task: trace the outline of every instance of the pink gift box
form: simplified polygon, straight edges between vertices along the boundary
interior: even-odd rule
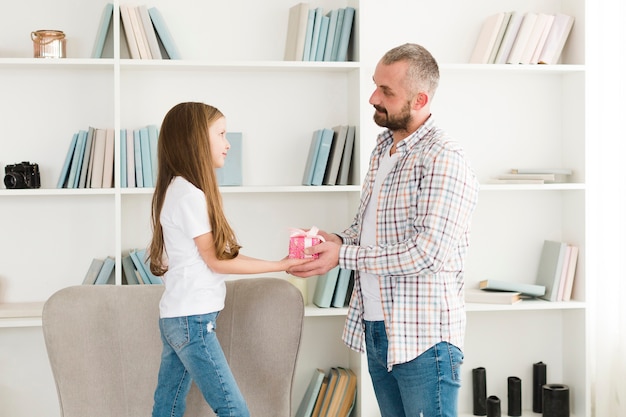
[[[318,254],[308,255],[304,254],[304,249],[320,243],[324,241],[322,237],[317,235],[318,230],[315,226],[308,231],[297,229],[292,229],[292,233],[290,237],[289,246],[289,258],[296,259],[314,258],[314,259],[318,258]]]

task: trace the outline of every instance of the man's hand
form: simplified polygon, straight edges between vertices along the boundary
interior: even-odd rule
[[[326,241],[305,249],[305,254],[318,254],[318,258],[304,264],[294,266],[288,269],[287,272],[292,275],[303,278],[319,275],[321,275],[338,265],[339,254],[341,245],[341,240],[338,236],[326,234],[324,231],[320,233],[326,240]]]

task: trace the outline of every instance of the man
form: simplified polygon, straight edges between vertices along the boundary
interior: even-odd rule
[[[321,233],[327,241],[307,249],[307,253],[319,253],[319,259],[289,270],[292,275],[304,277],[323,274],[336,265],[355,271],[355,283],[342,338],[349,347],[362,352],[365,341],[370,374],[382,417],[456,417],[465,326],[464,293],[464,260],[468,249],[471,217],[477,202],[479,185],[460,147],[438,128],[430,112],[430,105],[439,81],[438,65],[430,53],[419,45],[405,44],[388,51],[377,64],[373,78],[376,87],[369,101],[374,107],[374,121],[385,130],[379,135],[364,183],[360,206],[352,225],[340,234]]]

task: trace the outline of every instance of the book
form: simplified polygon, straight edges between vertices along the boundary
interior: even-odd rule
[[[547,20],[544,26],[536,46],[535,50],[530,61],[531,64],[538,64],[540,55],[543,50],[548,36],[554,21],[555,17],[552,13],[547,15]]]
[[[324,51],[322,59],[324,61],[332,61],[332,55],[333,47],[335,43],[335,39],[337,27],[339,13],[339,9],[334,9],[329,11],[326,16],[329,18],[325,47],[324,45]]]
[[[348,61],[348,52],[355,12],[355,9],[352,7],[345,7],[344,10],[344,18],[342,24],[337,53],[337,57],[336,61]]]
[[[333,138],[331,148],[323,181],[323,185],[335,185],[337,181],[339,170],[347,136],[348,126],[342,125],[344,126],[337,126],[333,127]]]
[[[539,297],[548,301],[557,301],[558,287],[566,251],[567,247],[567,243],[550,240],[545,240],[543,246],[540,257],[536,277],[536,284],[544,286],[546,290],[544,295]]]
[[[102,180],[102,188],[112,188],[114,179],[113,175],[114,165],[114,154],[115,132],[113,128],[108,128],[104,129],[105,134],[105,147]]]
[[[126,129],[120,129],[120,181],[120,187],[124,188],[128,188],[128,175],[127,170],[128,166],[127,159],[127,146]]]
[[[537,47],[540,38],[548,21],[548,15],[544,13],[537,13],[532,28],[526,41],[522,52],[519,59],[519,64],[530,64],[532,56]]]
[[[142,278],[142,281],[146,284],[163,284],[162,278],[151,273],[149,265],[149,262],[146,258],[146,250],[142,249],[136,250],[136,249],[129,252],[132,259],[135,267],[139,273]]]
[[[324,396],[319,415],[320,417],[324,417],[328,416],[328,412],[331,400],[338,382],[339,378],[339,373],[338,368],[334,367],[329,370],[328,385]]]
[[[112,3],[107,3],[104,8],[101,17],[92,51],[91,58],[102,58],[104,49],[105,42],[108,33],[111,29],[112,25],[112,17],[114,8]]]
[[[523,178],[517,179],[503,179],[495,178],[497,179],[492,179],[488,182],[495,184],[544,184],[545,182],[544,180],[540,179],[527,179]]]
[[[502,23],[496,36],[495,42],[488,59],[488,64],[494,64],[499,50],[502,44],[502,40],[504,39],[504,36],[508,27],[509,22],[513,12],[504,12],[504,17]]]
[[[489,16],[484,21],[481,28],[469,61],[469,63],[476,64],[486,64],[488,63],[493,50],[497,50],[498,46],[496,43],[498,36],[504,23],[504,19],[506,15],[503,11]]]
[[[85,147],[86,140],[87,136],[87,131],[83,130],[79,130],[78,135],[75,151],[73,155],[68,180],[67,188],[78,188],[79,180]]]
[[[319,148],[321,142],[322,130],[317,130],[313,132],[313,133],[306,162],[302,181],[302,185],[312,185],[314,171],[316,163],[317,156]]]
[[[324,61],[324,56],[325,48],[327,40],[329,25],[330,18],[326,15],[321,15],[321,22],[319,35],[317,48],[316,52],[315,61]]]
[[[136,186],[140,188],[144,187],[143,174],[142,160],[141,141],[139,129],[133,129],[134,156],[135,168]]]
[[[91,156],[95,132],[95,128],[89,127],[87,131],[87,135],[84,149],[83,154],[83,162],[82,162],[80,175],[79,177],[78,188],[88,188],[87,177],[88,179],[89,165],[91,160]]]
[[[158,128],[155,124],[151,124],[147,126],[149,140],[150,152],[150,160],[152,172],[152,181],[155,186],[158,172],[158,159],[157,155],[158,151]]]
[[[551,28],[542,51],[537,62],[540,64],[558,64],[562,51],[573,26],[574,21],[574,17],[561,13],[556,14]]]
[[[518,292],[524,296],[540,297],[544,295],[546,291],[546,287],[542,285],[524,283],[490,279],[479,281],[479,289],[484,290],[501,291]]]
[[[337,61],[339,42],[341,35],[343,23],[345,12],[345,8],[338,8],[337,11],[337,23],[333,40],[332,48],[331,52],[330,61]]]
[[[140,59],[151,59],[151,55],[148,43],[146,37],[142,22],[139,15],[138,8],[133,6],[129,6],[129,13],[134,35],[139,49]]]
[[[152,175],[151,157],[150,144],[150,140],[147,127],[146,126],[139,128],[140,145],[143,183],[143,187],[153,187],[154,185]]]
[[[145,35],[145,39],[152,59],[162,59],[162,57],[156,33],[146,5],[140,5],[136,7],[139,20],[142,26]]]
[[[167,53],[169,59],[181,59],[181,55],[168,27],[167,26],[163,17],[159,10],[155,7],[148,8],[148,11],[158,37]]]
[[[106,144],[106,130],[101,128],[96,128],[94,138],[94,142],[92,145],[94,149],[92,165],[93,166],[90,184],[90,188],[102,188],[102,181],[104,169],[104,164]]]
[[[314,370],[311,379],[304,395],[296,412],[295,417],[311,417],[315,403],[320,392],[320,389],[325,376],[325,372],[319,368]]]
[[[132,188],[136,186],[136,179],[135,174],[134,137],[133,132],[127,129],[122,129],[126,138],[126,153],[127,157],[126,160],[127,166],[126,170],[127,178],[127,187]]]
[[[130,7],[126,4],[120,4],[119,7],[121,18],[120,23],[121,21],[130,56],[133,59],[141,59],[138,43],[135,37],[135,33],[132,25],[131,16],[131,12]]]
[[[301,2],[289,8],[289,13],[287,34],[284,58],[285,61],[302,61],[303,59],[305,41],[306,37],[309,8],[309,2]]]
[[[515,169],[511,169],[511,174],[544,174],[565,175],[570,175],[574,172],[570,169],[562,168],[517,168]]]
[[[114,281],[114,273],[115,261],[112,257],[108,257],[104,259],[103,264],[93,285],[103,285],[112,283],[111,281],[112,277]]]
[[[495,291],[470,288],[465,290],[465,302],[472,303],[502,304],[514,304],[522,300],[520,292],[508,291]]]
[[[303,54],[302,61],[310,61],[311,47],[312,46],[313,32],[315,21],[316,9],[309,9],[307,17],[307,21]]]
[[[530,174],[530,173],[526,174],[522,173],[512,173],[510,174],[502,174],[497,176],[497,179],[504,180],[539,180],[555,182],[556,178],[555,174],[543,173]]]
[[[348,293],[350,282],[352,278],[353,274],[352,270],[340,268],[339,274],[337,280],[336,287],[334,292],[332,301],[331,306],[337,308],[344,307],[349,297]]]
[[[242,132],[227,132],[226,137],[230,144],[230,148],[227,155],[223,167],[216,169],[217,178],[219,186],[240,186],[243,184],[242,177]]]
[[[339,185],[348,185],[350,178],[351,169],[352,165],[354,144],[355,138],[355,126],[349,124],[348,129],[346,136],[346,141],[345,143],[339,170],[338,177],[336,184]]]
[[[323,128],[321,132],[321,137],[318,151],[315,163],[311,185],[318,186],[322,185],[327,166],[327,164],[332,146],[334,133],[332,129]]]
[[[311,412],[311,417],[319,417],[321,411],[322,405],[325,395],[327,391],[329,379],[328,376],[324,376],[314,407],[312,413]]]
[[[557,291],[556,301],[563,301],[564,294],[568,271],[567,272],[567,268],[569,264],[569,260],[571,256],[571,246],[567,245],[565,252],[563,261],[563,265],[559,279],[559,283],[558,287],[556,291]]]
[[[137,278],[137,271],[131,258],[130,254],[122,255],[122,270],[123,274],[122,275],[127,285],[138,285],[140,284]]]
[[[525,13],[516,37],[508,57],[506,63],[511,64],[520,64],[522,55],[527,44],[538,16],[536,13],[530,12]]]
[[[75,150],[78,137],[78,133],[74,133],[70,141],[70,145],[68,149],[64,163],[61,170],[57,184],[57,188],[65,188],[67,185],[69,175],[69,171]]]
[[[573,284],[575,277],[576,268],[579,251],[579,248],[576,246],[569,246],[571,252],[568,260],[566,280],[563,293],[562,301],[570,301],[572,296]]]
[[[494,64],[505,64],[508,58],[523,19],[524,15],[516,11],[512,11],[504,34],[497,52],[494,62]]]
[[[94,258],[91,263],[86,273],[82,282],[83,285],[94,285],[101,269],[104,264],[104,260],[100,259]]]
[[[323,11],[323,7],[318,7],[314,9],[315,15],[314,19],[312,37],[311,41],[311,45],[309,54],[308,61],[314,61],[316,60],[318,44],[319,44],[319,40],[322,23]]]
[[[345,368],[338,367],[336,368],[337,374],[337,381],[335,385],[330,399],[326,416],[339,416],[339,409],[343,401],[347,391],[348,383],[350,376]]]
[[[355,373],[350,368],[345,368],[346,373],[348,378],[346,387],[343,393],[337,414],[338,417],[349,417],[356,402],[357,381],[357,377]]]
[[[336,266],[324,274],[318,277],[313,298],[313,303],[320,308],[329,308],[332,302],[339,274],[340,266]]]

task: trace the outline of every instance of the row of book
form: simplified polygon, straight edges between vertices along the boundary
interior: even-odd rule
[[[114,128],[98,128],[90,127],[85,130],[80,130],[72,135],[69,148],[57,182],[57,188],[111,188],[113,184],[114,152]]]
[[[315,287],[313,299],[313,303],[320,308],[328,308],[332,307],[339,308],[343,307],[349,304],[354,284],[354,278],[353,271],[336,266],[325,274],[318,276]]]
[[[357,378],[355,374],[351,369],[340,367],[331,367],[327,375],[322,369],[315,369],[306,391],[294,417],[348,417],[353,409],[356,398]]]
[[[128,47],[129,54],[132,59],[181,59],[180,52],[162,15],[156,7],[149,8],[145,5],[131,6],[120,3],[119,8],[123,30],[119,34],[124,39],[123,43]],[[107,3],[102,13],[92,53],[92,58],[102,58],[106,43],[112,31],[112,19],[114,8],[113,3]]]
[[[134,188],[153,187],[156,185],[157,167],[158,127],[152,124],[143,127],[132,129],[120,129],[120,185],[124,188]]]
[[[568,182],[569,177],[572,173],[572,169],[548,169],[513,169],[508,173],[498,175],[489,182],[496,184],[533,184],[556,183],[561,183]]]
[[[550,302],[561,301],[571,301],[579,251],[578,247],[561,241],[545,240],[543,244],[536,276],[534,284],[504,281],[490,279],[479,282],[479,290],[467,288],[464,299],[468,302],[505,304],[513,304],[520,301],[524,298],[540,298]]]
[[[161,278],[152,274],[149,267],[149,263],[146,259],[146,249],[132,249],[122,256],[122,283],[128,285],[139,285],[162,284],[163,282]],[[103,259],[94,258],[91,263],[85,276],[82,283],[84,285],[98,285],[115,284],[115,259],[110,256]]]
[[[347,61],[349,45],[355,13],[355,9],[351,7],[333,9],[325,13],[323,7],[311,8],[308,2],[301,2],[291,7],[289,11],[288,27],[284,59],[288,61]]]
[[[353,160],[353,152],[355,137],[355,126],[349,125],[343,125],[332,128],[325,128],[314,131],[307,158],[302,183],[304,185],[347,185],[349,180],[351,168]]]
[[[553,14],[529,12],[525,13],[514,12],[501,12],[487,17],[482,26],[469,62],[477,64],[557,64],[570,33],[574,22],[574,17],[564,14]]]

